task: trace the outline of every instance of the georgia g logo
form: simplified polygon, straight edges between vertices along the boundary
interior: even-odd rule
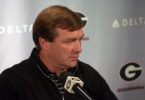
[[[135,80],[142,74],[143,68],[138,64],[134,62],[130,62],[122,66],[119,73],[121,78],[126,81],[131,81]]]
[[[88,19],[86,15],[82,13],[78,12],[75,13],[78,14],[81,18],[83,22],[83,28],[87,25]]]

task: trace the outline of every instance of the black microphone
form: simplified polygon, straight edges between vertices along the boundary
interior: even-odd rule
[[[73,94],[76,93],[80,95],[86,100],[93,100],[82,87],[83,87],[84,83],[81,79],[80,81],[80,78],[74,76],[72,73],[65,71],[66,72],[62,72],[59,77],[60,80],[60,82],[61,80],[64,85],[64,87],[68,92]]]

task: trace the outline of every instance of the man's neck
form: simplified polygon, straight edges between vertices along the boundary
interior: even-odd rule
[[[52,63],[50,58],[50,60],[46,57],[45,56],[43,53],[39,52],[39,55],[38,55],[40,59],[42,62],[50,72],[55,73],[56,73],[57,76],[59,76],[61,72],[66,71],[66,69],[61,69],[61,67],[57,65],[54,65],[53,61]]]

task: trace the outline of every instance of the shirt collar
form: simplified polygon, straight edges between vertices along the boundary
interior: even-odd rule
[[[35,48],[33,48],[30,59],[32,57],[35,61],[36,63],[46,75],[55,74],[57,74],[49,71],[49,70],[41,60],[39,56],[39,50],[38,50]],[[76,67],[68,69],[68,71],[74,74],[75,74],[76,70],[77,72],[78,64]]]

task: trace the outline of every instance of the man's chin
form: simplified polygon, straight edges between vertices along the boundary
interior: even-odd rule
[[[72,63],[71,61],[70,67],[72,68],[76,66],[77,65],[77,61],[73,61]]]

